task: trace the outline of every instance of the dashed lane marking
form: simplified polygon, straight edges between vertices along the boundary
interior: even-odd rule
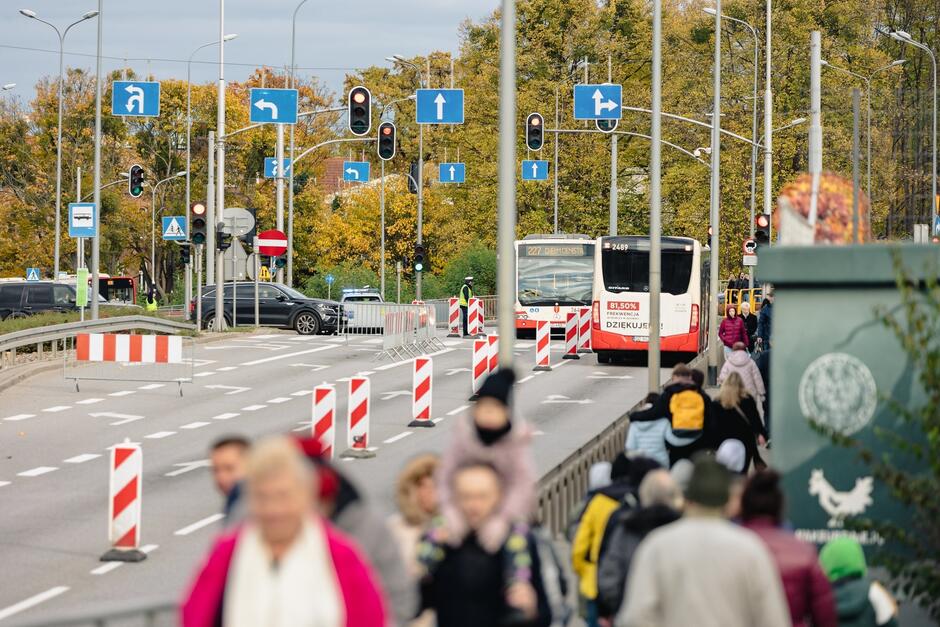
[[[336,345],[326,345],[318,347],[275,356],[241,363],[240,366],[250,366],[257,365],[274,361],[322,351],[336,348]]]
[[[227,420],[236,417],[240,415],[239,413],[223,413],[212,417],[212,420]]]
[[[70,406],[54,406],[52,407],[46,408],[41,411],[51,413],[56,413],[67,410],[71,408]]]
[[[312,394],[312,390],[301,390],[291,393],[291,396],[300,397]]]
[[[78,464],[93,460],[102,456],[99,454],[81,454],[64,460],[64,463]]]
[[[163,387],[167,384],[161,383],[153,383],[145,385],[139,387],[138,390],[151,390],[158,389]]]
[[[77,401],[76,400],[76,404],[85,405],[95,404],[99,402],[102,402],[106,399],[100,398],[88,398],[90,399],[85,399]]]
[[[195,377],[203,377],[212,376],[218,373],[211,371],[206,371],[204,372],[200,372],[193,375]]]
[[[44,602],[52,599],[66,592],[70,589],[68,586],[56,586],[13,605],[0,609],[0,620],[3,620],[21,612],[32,608]]]
[[[109,394],[109,396],[114,397],[122,397],[134,394],[136,392],[132,390],[126,390],[124,391],[114,392]]]
[[[188,430],[197,429],[206,426],[210,424],[209,422],[201,421],[195,421],[182,426],[179,428]]]
[[[453,416],[458,414],[469,408],[469,405],[460,405],[462,406],[458,407],[453,410],[450,411],[445,415],[449,416]]]
[[[227,372],[235,370],[237,370],[238,366],[226,366],[217,368],[218,373],[219,372]]]
[[[35,414],[18,414],[4,418],[5,421],[20,421],[35,417]]]
[[[173,535],[180,536],[186,536],[190,534],[214,523],[224,518],[224,514],[220,513],[216,513],[175,531]]]
[[[0,481],[0,487],[1,487],[12,484],[8,481]]]
[[[309,431],[312,429],[312,423],[308,421],[302,421],[297,424],[301,425],[291,430],[294,432],[298,432]]]
[[[18,473],[17,472],[18,476],[25,477],[35,477],[39,476],[56,471],[59,468],[55,467],[51,467],[41,466],[29,470]]]
[[[396,442],[405,438],[413,434],[413,431],[405,431],[389,438],[383,441],[383,444],[390,444]]]
[[[278,404],[286,402],[293,400],[289,397],[276,397],[265,402],[272,404]]]
[[[441,417],[439,417],[437,418],[432,419],[432,422],[435,424],[442,422],[445,419]]]
[[[255,411],[266,408],[268,406],[261,404],[259,405],[251,405],[241,408],[242,411]]]
[[[162,439],[176,434],[176,431],[160,431],[147,435],[145,435],[144,438],[149,439]]]
[[[529,375],[519,380],[518,383],[524,383],[534,378],[534,375]]]

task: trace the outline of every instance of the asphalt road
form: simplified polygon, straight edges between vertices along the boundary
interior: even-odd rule
[[[346,377],[361,373],[371,377],[372,405],[370,443],[377,448],[375,459],[336,462],[385,510],[391,510],[393,480],[405,460],[421,452],[444,450],[454,423],[469,408],[471,347],[469,340],[443,339],[446,348],[434,354],[433,429],[410,429],[411,362],[374,361],[378,340],[298,336],[288,332],[269,332],[195,345],[193,356],[194,381],[179,394],[176,385],[126,380],[181,376],[179,369],[83,367],[79,374],[121,376],[124,381],[83,381],[78,392],[60,371],[40,374],[0,394],[0,565],[0,621],[34,619],[140,598],[178,599],[217,529],[221,500],[214,490],[205,463],[208,445],[223,434],[236,433],[256,437],[268,434],[310,430],[312,386],[325,382],[337,383],[337,450],[345,448]],[[517,343],[517,412],[536,428],[535,453],[540,472],[548,471],[644,396],[647,380],[645,368],[597,364],[594,355],[562,361],[562,342],[553,341],[553,371],[534,373],[533,341]],[[108,487],[108,447],[128,439],[142,444],[144,469],[141,538],[149,559],[139,564],[102,563],[97,560],[107,547]]]

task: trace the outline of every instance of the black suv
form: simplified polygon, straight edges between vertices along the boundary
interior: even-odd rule
[[[21,317],[44,312],[68,312],[77,311],[75,287],[72,285],[47,281],[10,281],[0,283],[0,321],[9,317]],[[103,306],[112,305],[99,295],[99,304]],[[119,306],[135,307],[123,303]]]
[[[340,313],[340,304],[335,301],[312,298],[284,285],[265,282],[258,285],[260,325],[295,329],[300,335],[331,334],[336,332]],[[255,284],[251,282],[238,282],[235,293],[236,299],[236,324],[254,324],[254,304]],[[215,319],[215,301],[216,289],[213,284],[202,289],[202,320],[205,328],[211,328]],[[232,283],[225,283],[223,291],[223,319],[225,325],[232,325]],[[190,307],[194,310],[195,300]]]

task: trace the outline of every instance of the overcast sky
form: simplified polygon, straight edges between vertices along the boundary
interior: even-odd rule
[[[478,20],[492,12],[499,0],[312,0],[302,7],[297,18],[297,63],[300,75],[317,75],[336,91],[341,85],[346,70],[384,63],[384,57],[395,53],[410,56],[437,50],[457,52],[457,29],[464,18]],[[175,77],[185,79],[187,58],[197,46],[219,38],[219,0],[134,0],[128,1],[104,0],[103,55],[141,59],[127,62],[141,73],[152,72],[156,79]],[[0,0],[0,84],[18,83],[11,92],[23,100],[32,99],[37,78],[58,73],[58,54],[24,49],[35,48],[58,52],[58,38],[50,27],[19,15],[18,8],[28,8],[61,29],[97,7],[97,0]],[[299,0],[225,0],[226,33],[238,33],[238,38],[226,45],[226,78],[242,80],[258,65],[287,66],[290,61],[291,16]],[[65,64],[94,70],[96,20],[89,20],[72,28],[66,39],[65,52],[91,54],[87,57],[66,54]],[[203,82],[217,79],[216,65],[193,63],[193,81]],[[211,47],[200,52],[195,60],[217,61],[217,48]],[[123,66],[121,60],[105,59],[104,71]],[[352,15],[353,4],[364,7],[360,14]]]

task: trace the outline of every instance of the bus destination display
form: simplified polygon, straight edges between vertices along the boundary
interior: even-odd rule
[[[524,257],[583,257],[592,255],[589,246],[593,249],[593,245],[569,244],[525,244],[519,246],[519,256]]]

